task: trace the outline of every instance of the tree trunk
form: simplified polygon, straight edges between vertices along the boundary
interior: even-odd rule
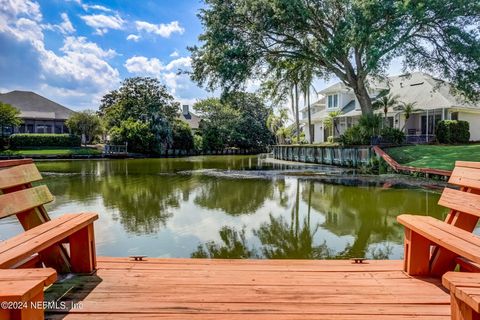
[[[299,107],[298,90],[298,86],[296,82],[294,86],[295,90],[295,115],[296,119],[297,137],[297,144],[300,144],[300,132],[299,113]]]
[[[367,89],[364,80],[363,80],[359,78],[355,84],[356,85],[352,85],[355,95],[360,105],[362,112],[363,115],[372,114],[373,112],[372,105],[372,101],[370,97]]]
[[[311,114],[310,95],[310,86],[307,90],[307,101],[308,119],[308,125],[309,139],[309,143],[312,144],[313,144],[313,132],[311,124]]]

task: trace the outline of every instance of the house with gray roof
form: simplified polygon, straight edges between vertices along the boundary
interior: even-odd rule
[[[194,132],[199,129],[199,127],[201,119],[200,117],[190,112],[189,105],[183,105],[182,107],[182,111],[179,117],[179,119],[183,120],[183,121],[187,122],[191,130]]]
[[[33,92],[29,91],[20,91],[16,90],[4,94],[0,94],[0,101],[4,103],[12,105],[20,111],[20,116],[24,122],[19,127],[15,128],[9,128],[7,134],[16,133],[69,133],[68,129],[65,125],[65,121],[75,112],[68,108]]]
[[[428,142],[435,139],[435,128],[437,123],[442,120],[464,120],[470,123],[470,140],[475,141],[480,141],[480,105],[466,102],[451,93],[451,85],[447,82],[422,72],[415,72],[396,76],[389,77],[384,81],[371,81],[369,88],[370,97],[374,100],[387,89],[393,96],[397,95],[400,102],[409,103],[415,103],[415,111],[407,121],[403,111],[399,108],[391,108],[387,114],[387,121],[391,127],[405,130],[407,141],[416,143]],[[319,92],[323,97],[312,105],[311,115],[312,121],[313,141],[317,143],[325,142],[331,134],[331,128],[325,128],[324,123],[331,111],[341,111],[341,115],[336,119],[337,129],[334,134],[338,136],[357,123],[362,113],[358,102],[351,88],[342,83],[337,83]],[[309,133],[307,129],[307,109],[302,109],[302,119],[307,140]],[[383,113],[382,109],[375,112]]]

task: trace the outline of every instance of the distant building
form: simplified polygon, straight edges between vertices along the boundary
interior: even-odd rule
[[[389,77],[385,82],[371,84],[369,90],[370,96],[374,102],[384,90],[388,90],[393,96],[397,95],[399,101],[407,103],[415,103],[416,110],[407,121],[403,111],[398,108],[392,108],[388,110],[387,119],[390,127],[404,129],[407,137],[407,142],[418,143],[434,141],[436,124],[442,120],[464,120],[470,123],[470,140],[475,141],[480,141],[480,106],[463,101],[450,93],[451,85],[447,82],[422,72],[415,72],[410,74]],[[326,142],[332,130],[324,125],[331,111],[339,111],[343,113],[338,117],[336,137],[357,123],[362,113],[360,106],[351,88],[342,83],[337,83],[319,92],[323,97],[311,105],[311,121],[314,143]],[[306,138],[308,140],[309,132],[307,124],[308,115],[307,108],[301,110]],[[377,113],[383,114],[383,110],[378,110]]]
[[[189,105],[183,105],[182,108],[182,112],[178,119],[180,119],[188,123],[189,126],[192,131],[195,131],[199,129],[199,127],[201,119],[200,117],[190,112],[189,107]]]
[[[19,91],[15,90],[4,94],[0,94],[0,101],[12,105],[20,111],[20,118],[24,121],[19,127],[13,128],[5,128],[5,134],[20,133],[68,133],[69,131],[64,122],[75,112],[68,108],[50,100],[33,92],[27,91]]]

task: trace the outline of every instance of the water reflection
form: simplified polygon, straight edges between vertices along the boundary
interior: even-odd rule
[[[324,183],[314,178],[279,175],[279,166],[259,161],[255,156],[220,157],[216,156],[175,159],[145,159],[133,160],[44,162],[37,164],[56,199],[49,209],[53,216],[68,212],[92,210],[99,212],[100,218],[95,227],[99,254],[122,256],[133,254],[143,254],[153,257],[165,256],[172,257],[265,258],[287,258],[312,259],[343,257],[399,258],[402,253],[403,229],[396,222],[395,217],[402,212],[426,213],[440,218],[443,212],[436,204],[439,194],[417,189],[388,189],[376,186],[353,186]],[[13,224],[0,225],[0,236],[11,235],[15,229],[7,229]],[[343,181],[339,177],[335,182]],[[307,170],[324,170],[319,168]]]
[[[297,179],[293,205],[291,205],[291,215],[288,223],[284,216],[275,217],[270,213],[268,222],[264,222],[259,228],[252,231],[253,235],[258,238],[260,244],[259,248],[249,247],[245,240],[245,230],[238,232],[226,226],[222,227],[222,231],[228,230],[229,237],[221,236],[223,244],[216,244],[212,241],[198,247],[191,257],[230,258],[239,258],[244,257],[246,253],[250,254],[255,253],[255,257],[275,259],[315,259],[365,257],[369,257],[373,259],[388,259],[393,253],[393,244],[401,244],[403,240],[403,227],[396,222],[396,216],[401,213],[410,212],[420,214],[430,214],[443,219],[442,210],[436,205],[437,199],[424,191],[381,188],[375,187],[359,187],[331,185],[316,182],[312,180],[301,180]],[[353,235],[353,241],[347,243],[343,249],[339,251],[328,247],[326,240],[315,245],[315,238],[319,228],[331,232],[339,237]],[[311,225],[311,211],[324,216],[323,223]],[[299,210],[300,202],[300,194],[303,201],[306,205],[306,214],[302,218]],[[241,254],[236,257],[233,253],[233,247]],[[300,183],[304,186],[300,192]],[[231,246],[234,242],[239,246]],[[284,198],[288,203],[288,197]]]
[[[271,179],[254,179],[250,178],[244,179],[232,179],[228,178],[220,179],[213,179],[209,177],[201,179],[201,185],[196,193],[195,200],[195,204],[208,209],[219,209],[230,215],[251,214],[256,212],[264,203],[266,199],[272,199],[274,192],[274,186]]]

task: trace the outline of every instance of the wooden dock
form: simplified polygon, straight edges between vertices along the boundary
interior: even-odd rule
[[[68,311],[47,312],[46,319],[200,319],[204,320],[247,319],[257,320],[276,319],[282,320],[345,319],[351,320],[370,319],[450,319],[450,297],[441,284],[441,279],[412,277],[403,272],[403,261],[368,261],[362,264],[356,264],[348,260],[217,260],[195,259],[148,259],[139,262],[126,258],[98,257],[96,274],[88,276],[79,276],[58,282],[47,290],[45,295],[46,301],[55,298],[70,302],[80,303],[81,307]]]
[[[372,148],[376,155],[380,157],[396,172],[401,172],[399,173],[405,172],[409,174],[416,173],[420,173],[424,175],[428,178],[431,175],[438,176],[446,178],[450,177],[453,171],[438,169],[426,168],[422,168],[402,165],[397,162],[389,155],[378,146],[375,146]]]

